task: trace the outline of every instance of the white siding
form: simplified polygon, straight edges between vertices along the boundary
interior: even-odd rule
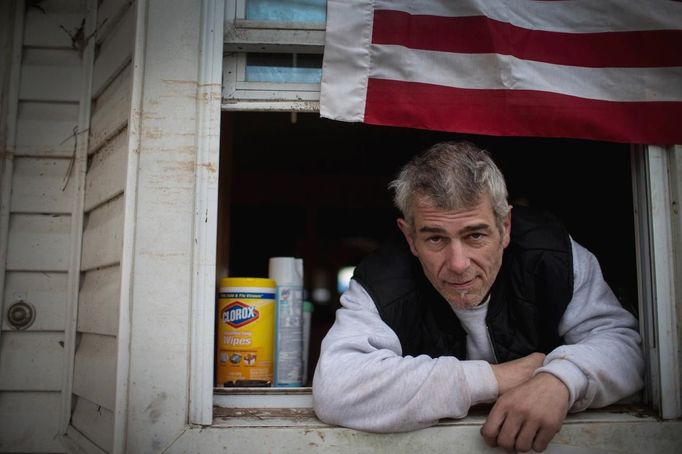
[[[110,29],[114,28],[119,23],[120,17],[131,12],[133,8],[130,8],[130,0],[108,0],[101,3],[98,7],[97,15],[98,45],[102,40],[102,38],[108,36],[110,33]]]
[[[26,271],[68,271],[68,263],[70,216],[54,214],[12,214],[10,219],[7,264],[7,270]]]
[[[64,312],[67,282],[67,274],[63,272],[11,272],[6,273],[5,280],[4,299],[6,306],[22,300],[30,302],[34,306],[36,317],[30,328],[33,331],[64,331]],[[6,317],[2,317],[2,331],[12,330]]]
[[[79,335],[77,345],[73,389],[74,394],[85,398],[109,410],[113,410],[115,398],[115,364],[112,360],[115,356],[116,348],[115,337],[84,333]]]
[[[16,155],[21,156],[29,155],[34,156],[58,156],[69,157],[73,156],[75,150],[74,129],[78,124],[78,103],[52,103],[21,101],[18,107],[17,129],[16,136]]]
[[[67,101],[78,102],[80,97],[81,77],[81,61],[78,51],[61,49],[39,49],[29,48],[24,50],[24,56],[22,68],[22,77],[19,94],[21,99],[26,100],[56,101],[61,102]]]
[[[10,331],[3,334],[0,349],[0,391],[59,391],[61,387],[63,356],[63,332],[44,332]]]
[[[123,196],[119,196],[92,211],[88,216],[84,225],[81,270],[91,270],[99,267],[110,266],[120,262],[122,247],[123,217]]]
[[[78,397],[73,408],[72,418],[71,422],[72,426],[98,447],[106,452],[112,452],[113,438],[113,433],[112,429],[114,421],[113,413],[109,410],[82,397]]]
[[[87,173],[86,179],[85,210],[89,211],[123,192],[125,183],[127,159],[127,129],[124,129],[102,148],[92,156],[90,166]]]
[[[76,39],[86,14],[87,1],[45,0],[28,3],[23,20],[23,41],[15,44],[20,53],[19,79],[14,86],[18,98],[2,112],[16,113],[8,122],[7,148],[15,152],[1,190],[11,194],[2,214],[7,220],[6,254],[3,259],[3,309],[20,300],[33,304],[36,314],[35,322],[23,331],[15,330],[2,316],[0,351],[0,452],[64,452],[60,439],[63,402],[64,378],[70,376],[64,365],[67,321],[66,308],[75,293],[69,293],[69,276],[73,276],[74,227],[82,214],[73,211],[79,196],[87,200],[83,237],[84,255],[93,258],[85,263],[89,271],[82,274],[83,308],[79,313],[74,362],[72,421],[78,431],[94,443],[110,452],[112,447],[115,392],[117,316],[120,293],[120,273],[118,269],[123,225],[122,198],[126,156],[125,139],[114,140],[102,148],[113,136],[112,131],[125,133],[129,108],[127,78],[117,78],[130,56],[130,45],[126,56],[106,59],[110,66],[100,69],[103,96],[82,102],[83,87],[90,80],[83,80],[83,41]],[[80,113],[92,103],[92,112],[100,122],[94,136],[101,141],[90,146],[91,158],[86,184],[76,188],[76,136]],[[103,48],[124,44],[120,39],[112,46],[105,35],[98,35]],[[122,30],[117,21],[101,18],[111,30]],[[116,1],[118,11],[131,5]],[[123,32],[132,43],[129,25]],[[81,139],[94,133],[81,131]],[[98,269],[101,265],[114,265],[108,268]],[[100,57],[111,53],[102,51]]]
[[[26,9],[26,23],[24,37],[24,45],[33,47],[58,48],[69,48],[73,44],[69,33],[73,34],[81,26],[81,22],[83,18],[83,13],[77,9],[81,8],[80,2],[71,2],[73,10],[69,10],[66,4],[59,5],[56,13],[55,10],[57,6],[54,1],[44,3],[50,13],[48,15],[36,7]]]
[[[36,213],[59,213],[70,214],[73,195],[73,185],[67,177],[72,167],[72,159],[34,158],[16,158],[14,162],[14,172],[10,205],[13,212]]]
[[[91,109],[88,149],[88,165],[85,177],[84,200],[84,217],[80,268],[82,277],[78,295],[77,346],[75,353],[72,391],[74,404],[72,408],[71,429],[105,452],[113,451],[116,397],[118,391],[117,374],[119,311],[121,296],[121,272],[120,265],[123,249],[126,172],[128,161],[128,122],[131,104],[131,63],[134,35],[134,11],[129,2],[115,1],[104,1],[98,8],[97,50],[93,70]]]
[[[65,451],[59,440],[59,425],[60,397],[59,393],[39,392],[1,392],[0,397],[0,452],[47,452],[54,453]]]
[[[101,44],[100,52],[95,62],[92,91],[96,97],[104,86],[108,85],[121,70],[131,61],[132,55],[132,41],[134,34],[134,10],[128,9],[126,13],[121,17],[121,21],[106,30],[112,33]]]
[[[1,191],[10,195],[0,217],[7,219],[6,256],[2,257],[2,323],[0,327],[0,452],[65,452],[59,436],[65,371],[65,335],[68,277],[72,239],[72,211],[77,193],[70,168],[75,151],[74,129],[78,124],[79,107],[82,85],[82,54],[73,45],[70,34],[75,35],[85,16],[85,1],[44,0],[40,2],[28,2],[23,19],[23,32],[14,44],[18,65],[17,79],[12,80],[15,97],[3,98],[10,99],[7,135],[2,146],[14,152],[14,159],[6,161]],[[4,310],[21,299],[35,307],[36,320],[26,330],[17,330],[6,321]],[[18,6],[23,10],[24,2],[17,2]]]
[[[130,85],[131,69],[129,64],[113,81],[94,102],[90,128],[90,141],[89,148],[92,153],[97,150],[118,133],[126,127],[130,111],[130,105],[131,89]]]
[[[113,266],[84,273],[79,299],[78,322],[77,328],[80,333],[97,333],[112,336],[116,336],[118,328],[120,290],[120,266]]]

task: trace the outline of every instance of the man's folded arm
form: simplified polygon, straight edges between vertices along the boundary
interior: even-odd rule
[[[335,322],[323,341],[313,383],[313,395],[316,414],[325,422],[366,431],[391,432],[414,430],[432,425],[442,418],[460,418],[466,416],[470,407],[478,403],[494,401],[497,396],[497,384],[490,365],[484,361],[460,361],[452,356],[433,358],[423,355],[417,357],[403,356],[399,340],[394,332],[381,319],[372,300],[359,283],[351,281],[350,289],[341,298],[342,307],[337,311]]]
[[[641,339],[637,327],[637,321],[619,302],[604,280],[598,263],[594,255],[573,241],[573,256],[576,272],[574,276],[574,295],[559,325],[559,334],[564,337],[565,344],[549,353],[545,359],[544,366],[536,371],[552,373],[568,386],[570,411],[575,412],[590,408],[598,408],[615,402],[634,393],[642,387],[644,366],[641,348]]]

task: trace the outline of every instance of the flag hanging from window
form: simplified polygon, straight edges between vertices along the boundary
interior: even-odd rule
[[[566,137],[633,143],[660,144],[682,143],[682,1],[668,0],[329,0],[320,105],[320,115],[331,119],[453,132],[507,136]]]

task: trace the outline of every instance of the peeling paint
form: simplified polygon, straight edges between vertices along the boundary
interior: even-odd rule
[[[216,163],[211,162],[207,162],[209,163],[197,164],[197,167],[202,167],[212,173],[216,173],[218,170],[215,164]]]
[[[143,129],[142,136],[146,139],[158,139],[162,138],[165,134],[167,134],[163,129],[150,127],[146,127]]]
[[[166,84],[173,85],[181,85],[198,86],[198,84],[196,80],[182,80],[166,79],[162,79],[161,81]]]

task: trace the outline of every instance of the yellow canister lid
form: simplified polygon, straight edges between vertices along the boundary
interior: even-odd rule
[[[226,278],[221,278],[219,282],[221,288],[230,287],[247,287],[270,288],[276,288],[276,283],[273,279],[267,278],[243,277],[230,277]]]

